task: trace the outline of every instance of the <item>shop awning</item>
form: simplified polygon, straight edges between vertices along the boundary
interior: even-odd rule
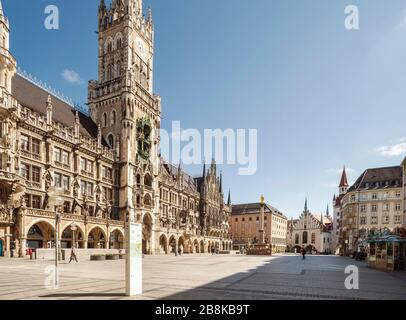
[[[387,236],[379,237],[367,239],[367,242],[370,243],[382,242],[389,243],[397,242],[398,243],[406,243],[406,238],[398,236],[393,235],[389,235]]]

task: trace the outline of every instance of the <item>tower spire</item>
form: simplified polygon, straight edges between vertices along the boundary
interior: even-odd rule
[[[307,214],[308,210],[307,197],[305,199],[304,212],[306,212]]]
[[[204,162],[203,169],[203,180],[205,180],[206,174],[206,165]]]
[[[342,187],[347,187],[349,186],[346,173],[346,169],[345,166],[344,166],[341,178],[339,187],[341,188]]]
[[[222,170],[220,173],[220,183],[219,190],[222,195],[223,190],[222,185]]]
[[[227,204],[229,206],[231,206],[231,190],[229,189],[228,195],[228,199]]]
[[[339,191],[340,195],[345,194],[347,191],[349,186],[347,177],[346,170],[345,166],[344,166],[341,178],[339,187]]]

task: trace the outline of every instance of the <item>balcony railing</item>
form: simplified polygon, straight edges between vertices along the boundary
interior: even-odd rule
[[[0,180],[12,182],[18,182],[23,185],[25,185],[25,179],[17,174],[8,172],[6,171],[0,171]]]

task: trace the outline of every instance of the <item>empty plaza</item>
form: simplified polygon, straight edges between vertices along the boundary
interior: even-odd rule
[[[130,299],[167,299],[171,300],[186,299],[220,300],[229,299],[257,300],[266,299],[406,299],[406,273],[388,273],[367,268],[365,262],[358,262],[352,259],[334,256],[309,256],[303,261],[299,255],[278,255],[271,257],[232,255],[205,255],[162,256],[146,256],[143,260],[143,295]],[[47,289],[53,264],[53,261],[42,261],[0,258],[0,299],[60,299],[64,300],[79,299],[109,299],[114,300],[129,299],[125,294],[125,260],[109,261],[93,261],[85,260],[69,264],[61,261],[60,268],[60,285],[58,289]],[[356,265],[359,270],[359,290],[347,290],[344,283],[347,276],[344,271],[347,265]]]

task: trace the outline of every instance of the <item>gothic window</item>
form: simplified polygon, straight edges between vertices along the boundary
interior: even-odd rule
[[[107,142],[110,148],[113,149],[114,149],[114,137],[111,133],[109,136],[108,134],[107,141]]]
[[[146,176],[145,174],[144,181],[144,185],[149,186],[147,187],[152,187],[152,179],[150,175],[148,173]]]
[[[112,80],[114,76],[113,69],[114,68],[113,64],[109,64],[107,67],[107,81]]]
[[[311,239],[311,243],[314,244],[315,244],[316,237],[314,232],[313,234],[312,232]]]
[[[110,122],[111,126],[114,126],[116,123],[116,112],[114,109],[111,114]]]
[[[308,242],[308,235],[307,231],[304,231],[302,236],[303,240],[303,242],[302,240],[303,244],[307,244]]]
[[[107,115],[105,112],[103,115],[102,123],[103,127],[107,127]]]
[[[117,63],[116,72],[116,77],[120,77],[121,75],[121,63],[119,62]]]
[[[111,38],[109,38],[106,42],[105,49],[105,53],[109,53],[113,51],[113,43]]]
[[[120,36],[117,40],[116,44],[116,48],[119,49],[121,49],[122,45],[122,39]]]
[[[148,207],[151,207],[152,204],[150,195],[149,194],[146,194],[145,198],[144,196],[144,205]]]

